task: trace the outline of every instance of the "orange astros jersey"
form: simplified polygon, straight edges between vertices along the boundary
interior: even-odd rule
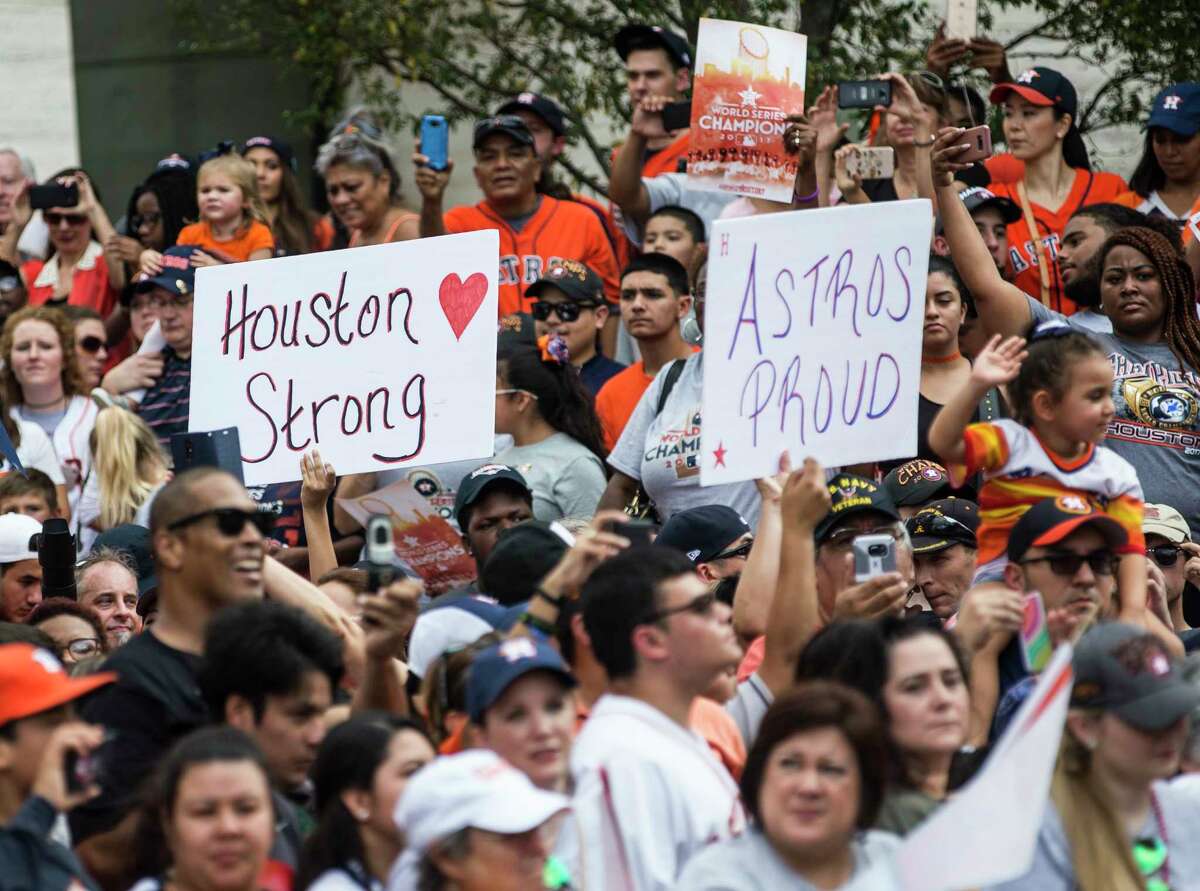
[[[606,298],[615,304],[618,299],[618,270],[612,246],[601,222],[593,211],[579,203],[559,200],[543,195],[539,207],[518,233],[486,201],[473,206],[459,206],[448,211],[443,218],[447,233],[456,233],[494,229],[500,233],[499,262],[499,317],[518,312],[528,312],[532,301],[524,298],[525,289],[543,275],[544,271],[559,260],[573,260],[586,264],[602,279]]]
[[[968,426],[964,434],[965,449],[964,464],[950,466],[952,484],[961,485],[961,481],[981,471],[985,479],[979,493],[980,525],[977,533],[979,548],[976,562],[981,566],[1005,553],[1010,532],[1024,512],[1046,497],[1082,496],[1123,526],[1130,539],[1118,553],[1142,553],[1144,549],[1142,491],[1134,467],[1110,449],[1091,445],[1082,457],[1069,461],[1048,451],[1032,430],[1012,420],[1003,419],[990,423],[979,423]]]

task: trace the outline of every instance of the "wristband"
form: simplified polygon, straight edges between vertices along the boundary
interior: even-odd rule
[[[813,201],[818,200],[820,191],[818,186],[810,195],[802,196],[793,191],[792,201],[793,205],[797,204],[806,203]]]
[[[527,626],[548,636],[552,636],[557,633],[557,629],[555,625],[529,613],[531,612],[525,612],[520,616],[520,621]]]
[[[535,590],[533,596],[542,598],[554,607],[561,609],[563,603],[565,598],[562,596],[555,597],[549,593],[543,588],[539,586]]]

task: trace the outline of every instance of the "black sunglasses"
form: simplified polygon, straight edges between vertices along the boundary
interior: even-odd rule
[[[54,212],[43,212],[43,221],[50,227],[55,227],[64,221],[71,225],[81,225],[87,221],[88,217],[83,214],[62,213]]]
[[[1075,575],[1085,561],[1096,576],[1110,576],[1114,570],[1114,557],[1112,553],[1107,551],[1096,551],[1085,555],[1075,554],[1053,554],[1041,557],[1030,558],[1019,561],[1020,565],[1038,562],[1047,562],[1055,575],[1066,577],[1071,577]]]
[[[751,552],[753,545],[753,538],[727,551],[718,554],[711,558],[713,561],[717,560],[735,558],[748,558]]]
[[[1164,567],[1173,567],[1177,562],[1182,549],[1175,545],[1165,544],[1152,547],[1146,548],[1146,554],[1152,557],[1159,566]]]
[[[274,526],[276,518],[274,514],[251,510],[244,510],[236,508],[216,508],[191,515],[167,525],[169,530],[174,531],[199,522],[209,517],[215,518],[218,530],[225,536],[232,537],[240,535],[247,523],[254,525],[263,536],[269,535]]]
[[[105,341],[98,336],[88,335],[77,343],[78,348],[89,354],[94,354],[105,345]]]
[[[157,225],[162,219],[162,214],[157,212],[131,216],[129,221],[130,229],[135,232],[144,225],[151,226]]]
[[[572,302],[554,303],[538,300],[531,305],[531,313],[535,320],[546,322],[552,313],[557,315],[562,322],[570,323],[578,319],[584,309],[594,309],[596,305],[592,303],[576,303]]]
[[[713,592],[707,592],[680,606],[659,610],[651,613],[644,618],[640,624],[647,624],[659,621],[672,615],[688,612],[701,616],[708,615],[717,601],[717,595]]]
[[[951,517],[944,515],[935,515],[931,516],[918,514],[906,524],[910,535],[921,534],[927,534],[926,530],[936,535],[946,537],[957,532],[965,532],[971,540],[975,540],[975,532],[961,522]]]

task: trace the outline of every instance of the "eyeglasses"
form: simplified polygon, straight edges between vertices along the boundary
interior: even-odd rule
[[[165,298],[160,296],[152,296],[149,301],[150,307],[160,310],[170,307],[179,310],[185,309],[192,304],[193,299],[191,295],[177,294]]]
[[[709,614],[718,599],[715,592],[707,592],[680,606],[659,610],[651,613],[644,618],[640,624],[648,624],[659,621],[672,615],[689,612],[699,616],[705,616]]]
[[[1059,576],[1068,577],[1074,576],[1082,565],[1086,561],[1092,572],[1099,576],[1107,576],[1112,574],[1114,570],[1114,555],[1108,551],[1096,551],[1085,555],[1063,553],[1025,559],[1017,562],[1021,565],[1039,562],[1044,562],[1048,563],[1052,573]]]
[[[529,396],[536,401],[539,397],[535,394],[523,389],[508,388],[506,389],[497,389],[495,392],[495,396],[517,394],[524,394]]]
[[[56,227],[64,222],[71,226],[77,226],[87,222],[87,216],[82,214],[77,214],[53,212],[43,212],[43,219],[49,227]]]
[[[553,312],[562,322],[569,323],[577,320],[584,309],[594,309],[597,305],[593,303],[576,303],[572,302],[560,303],[554,303],[538,300],[531,305],[531,314],[536,321],[546,321]]]
[[[91,335],[85,337],[77,343],[78,349],[90,354],[94,354],[106,345],[104,340],[97,336]]]
[[[895,523],[887,526],[869,530],[847,529],[840,530],[832,535],[822,543],[824,547],[837,548],[848,548],[856,537],[868,535],[889,535],[897,541],[904,537],[904,530],[902,524]]]
[[[174,531],[202,521],[210,517],[215,518],[218,530],[224,535],[230,537],[240,535],[247,523],[253,524],[264,537],[270,533],[275,523],[275,515],[254,510],[246,510],[235,508],[216,508],[194,514],[169,524],[167,529]]]
[[[1164,567],[1173,567],[1177,562],[1182,549],[1175,545],[1166,544],[1146,548],[1146,554],[1152,557],[1159,566]]]
[[[710,559],[714,561],[723,559],[742,558],[748,558],[754,543],[753,538],[727,551],[718,554]]]
[[[87,658],[101,653],[99,638],[80,638],[69,641],[64,648],[64,653],[70,653],[74,658],[79,659]]]
[[[157,212],[135,215],[130,218],[129,224],[131,229],[135,231],[145,226],[156,226],[162,219],[162,214]]]

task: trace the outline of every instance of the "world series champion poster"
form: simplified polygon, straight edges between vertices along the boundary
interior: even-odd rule
[[[697,58],[694,78],[688,167],[689,188],[757,197],[782,202],[790,202],[797,168],[795,159],[784,151],[783,136],[789,114],[803,113],[807,41],[804,35],[758,25],[704,18],[699,23]]]

